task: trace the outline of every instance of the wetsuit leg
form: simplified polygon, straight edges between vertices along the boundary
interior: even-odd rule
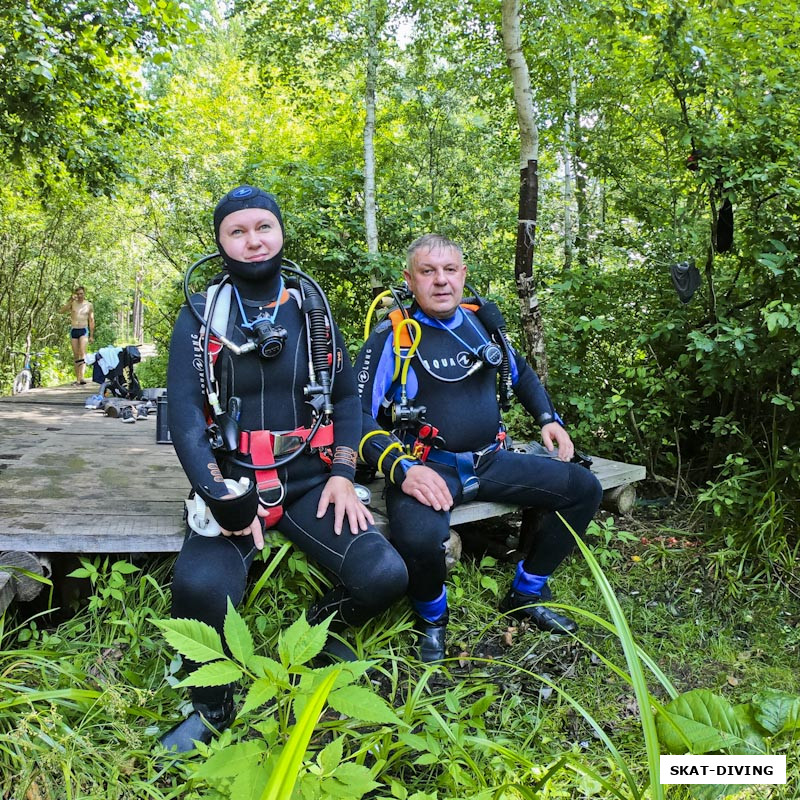
[[[407,582],[406,567],[398,553],[379,531],[372,527],[353,536],[346,520],[341,535],[336,535],[333,530],[334,512],[332,504],[322,518],[316,518],[316,509],[325,484],[321,484],[284,509],[284,515],[276,527],[314,561],[334,573],[342,585],[342,589],[337,588],[331,598],[343,621],[350,625],[359,625],[388,608],[406,593]]]
[[[207,623],[222,634],[228,599],[237,607],[244,595],[248,572],[256,552],[252,537],[203,537],[190,530],[174,566],[172,586],[172,617],[177,618],[191,618]],[[192,692],[193,700],[214,705],[230,690],[225,687],[193,687]],[[191,661],[184,665],[190,671],[198,666]]]
[[[386,503],[392,541],[408,567],[409,579],[409,595],[417,601],[430,601],[440,596],[446,576],[445,545],[449,538],[450,512],[437,511],[409,496],[393,485],[386,485]],[[429,464],[431,468],[436,470],[446,481],[456,504],[461,500],[460,482],[455,471],[444,466]]]
[[[549,576],[574,548],[574,539],[556,513],[560,513],[578,535],[582,536],[601,503],[602,489],[598,480],[588,469],[577,464],[560,462],[556,459],[501,450],[482,459],[476,470],[480,483],[477,499],[513,503],[544,511],[538,536],[524,563],[525,571],[536,575]]]

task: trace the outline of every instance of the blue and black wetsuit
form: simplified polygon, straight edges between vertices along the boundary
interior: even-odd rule
[[[461,306],[449,320],[434,320],[412,305],[411,314],[421,325],[422,336],[409,370],[406,393],[416,406],[425,406],[425,421],[436,428],[444,440],[440,451],[432,450],[426,465],[438,472],[446,482],[456,504],[464,502],[464,470],[447,463],[453,453],[470,464],[478,487],[474,499],[512,503],[544,510],[539,536],[524,563],[525,572],[548,577],[573,548],[573,537],[555,513],[559,511],[579,535],[583,533],[599,505],[603,490],[593,474],[578,464],[508,451],[496,445],[502,421],[497,395],[497,368],[485,365],[473,372],[474,352],[490,340],[487,332],[473,312]],[[386,498],[392,539],[409,569],[409,593],[413,601],[428,602],[440,596],[446,575],[444,546],[449,536],[449,512],[434,510],[402,492],[401,486],[407,470],[418,461],[401,458],[399,449],[386,454],[381,471],[395,479],[387,482]],[[400,388],[392,383],[394,361],[392,324],[388,319],[378,324],[360,351],[355,367],[364,415],[364,434],[378,429],[392,430],[391,406],[399,397]],[[535,372],[521,355],[513,351],[510,366],[513,391],[524,407],[541,426],[556,420],[550,399]],[[381,434],[371,436],[362,445],[365,459],[373,468],[393,439]]]
[[[283,515],[275,527],[334,576],[336,586],[328,612],[337,611],[344,623],[358,625],[389,606],[406,591],[406,568],[395,551],[374,527],[352,536],[346,521],[341,535],[333,533],[334,511],[332,504],[320,520],[315,513],[325,483],[332,474],[354,480],[355,454],[361,431],[361,412],[351,365],[337,328],[333,408],[334,440],[330,467],[315,453],[305,453],[277,471],[285,492]],[[175,324],[170,349],[167,386],[170,431],[175,450],[193,489],[204,498],[218,523],[228,530],[242,530],[256,515],[257,499],[254,492],[244,511],[236,500],[220,500],[227,492],[223,478],[253,477],[253,471],[233,464],[211,448],[208,437],[199,321],[185,306]],[[230,397],[238,397],[241,405],[240,429],[282,432],[312,425],[312,414],[303,390],[309,379],[306,319],[293,295],[284,290],[275,320],[288,331],[282,352],[267,360],[254,351],[238,355],[223,347],[214,366],[224,409]],[[189,530],[175,566],[172,588],[173,616],[195,618],[222,630],[228,596],[236,606],[244,595],[247,574],[256,552],[252,536],[206,538]],[[250,321],[266,307],[271,312],[281,284],[278,275],[255,286],[236,281],[242,304],[230,302],[226,336],[239,346],[247,341],[242,311]],[[205,295],[194,295],[190,300],[203,316]]]

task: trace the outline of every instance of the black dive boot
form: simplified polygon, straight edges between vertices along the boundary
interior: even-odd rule
[[[517,591],[512,586],[500,604],[500,610],[512,616],[521,621],[527,621],[541,630],[554,634],[575,633],[578,628],[576,622],[552,609],[537,605],[542,602],[548,602],[553,598],[549,587],[545,584],[540,595],[529,594]]]
[[[418,624],[419,636],[418,640],[419,650],[419,660],[425,663],[436,663],[444,661],[446,657],[446,631],[450,613],[446,612],[434,622],[418,617]]]
[[[345,587],[339,586],[331,590],[308,609],[306,616],[308,622],[312,625],[319,624],[332,614],[336,615],[329,625],[329,634],[321,652],[314,660],[315,664],[321,666],[341,662],[351,662],[359,660],[357,653],[345,642],[333,634],[340,636],[349,627],[342,617],[341,604],[346,595]]]
[[[233,700],[233,687],[226,687],[225,694],[216,702],[200,702],[193,698],[194,711],[161,737],[158,742],[168,750],[183,753],[196,749],[196,740],[208,745],[212,738],[230,726],[235,717],[235,708]]]

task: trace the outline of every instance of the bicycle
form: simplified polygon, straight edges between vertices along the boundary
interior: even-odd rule
[[[41,386],[41,375],[40,364],[38,358],[44,354],[41,352],[34,353],[10,350],[11,357],[19,355],[24,356],[23,368],[18,372],[13,381],[12,386],[12,395],[23,394],[33,388]]]

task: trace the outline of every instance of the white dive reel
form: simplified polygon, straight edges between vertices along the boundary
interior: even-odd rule
[[[185,499],[187,513],[187,522],[190,528],[201,536],[214,537],[220,535],[222,529],[212,515],[207,505],[199,495]],[[245,494],[250,486],[250,478],[242,477],[238,481],[228,478],[223,481],[230,492],[237,496]]]

